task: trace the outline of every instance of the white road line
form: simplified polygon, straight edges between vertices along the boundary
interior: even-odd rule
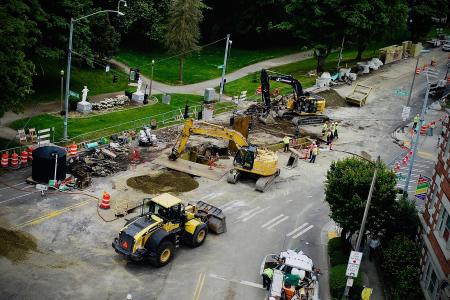
[[[236,219],[240,219],[243,218],[256,211],[261,208],[258,206],[250,210],[245,212]]]
[[[298,231],[302,229],[308,225],[310,223],[305,223],[303,224],[290,232],[287,234],[286,235],[286,236],[290,236],[294,234]]]
[[[233,200],[233,201],[226,203],[223,205],[222,205],[218,207],[222,210],[225,210],[230,207],[235,203],[239,201],[237,200]]]
[[[289,218],[290,217],[286,216],[284,217],[273,224],[271,226],[267,227],[267,229],[271,229],[278,225],[279,224],[283,222]]]
[[[1,190],[7,189],[21,185],[27,184],[26,182],[23,182],[19,183],[5,187],[1,188],[0,189]]]
[[[9,201],[17,199],[28,195],[32,194],[34,193],[28,193],[23,195],[22,195],[11,198],[6,200],[0,201],[0,205],[2,203],[9,202]]]
[[[263,212],[265,210],[269,208],[270,207],[265,207],[267,208],[263,208],[255,212],[241,220],[244,222],[248,221],[249,220],[255,216],[256,215]]]
[[[213,191],[212,193],[210,193],[206,195],[205,195],[198,200],[205,200],[212,196],[214,193]]]
[[[315,226],[311,225],[309,226],[297,234],[291,237],[294,239],[297,238],[308,231],[314,227]]]
[[[252,282],[243,280],[240,280],[239,283],[245,285],[257,288],[264,289],[262,285],[257,283]]]
[[[224,281],[233,282],[244,285],[257,288],[264,289],[262,285],[260,284],[244,280],[241,280],[229,279],[219,275],[213,274],[209,274],[209,277]]]
[[[261,226],[261,228],[263,228],[269,225],[279,219],[283,217],[284,215],[285,214],[280,214],[280,215],[270,220]]]

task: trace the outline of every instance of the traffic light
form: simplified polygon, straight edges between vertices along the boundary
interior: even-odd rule
[[[113,83],[116,83],[118,80],[118,76],[117,75],[113,75]]]

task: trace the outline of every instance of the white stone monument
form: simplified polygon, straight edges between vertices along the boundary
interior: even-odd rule
[[[144,99],[144,94],[141,90],[142,84],[143,83],[141,78],[139,78],[138,82],[137,91],[132,94],[132,100],[139,103],[143,103]]]
[[[82,91],[82,101],[78,102],[77,105],[77,111],[81,113],[88,113],[92,112],[92,104],[86,101],[89,90],[88,91],[87,86],[84,86],[84,88]]]

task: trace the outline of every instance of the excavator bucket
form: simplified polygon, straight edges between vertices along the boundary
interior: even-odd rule
[[[290,169],[295,168],[297,166],[298,162],[298,158],[299,158],[296,154],[292,153],[291,154],[288,160],[286,167]]]
[[[207,217],[208,223],[208,229],[214,233],[217,234],[225,233],[227,231],[226,224],[226,218],[221,209],[209,204],[202,201],[198,201],[195,205],[198,209],[198,213],[203,215]]]

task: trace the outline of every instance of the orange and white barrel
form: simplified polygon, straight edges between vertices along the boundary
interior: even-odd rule
[[[77,144],[73,143],[75,144],[70,145],[69,150],[70,157],[71,156],[76,156],[77,154],[77,148],[78,150]]]
[[[18,168],[19,166],[19,155],[17,153],[13,152],[13,154],[11,156],[11,167],[14,168]]]
[[[28,152],[25,150],[24,149],[21,153],[20,158],[20,163],[22,167],[27,167],[28,165]]]
[[[28,162],[31,163],[33,159],[32,152],[33,152],[33,148],[32,147],[28,147],[27,151],[28,153]]]
[[[1,157],[1,167],[3,168],[7,168],[9,164],[9,154],[8,152],[4,152]]]

